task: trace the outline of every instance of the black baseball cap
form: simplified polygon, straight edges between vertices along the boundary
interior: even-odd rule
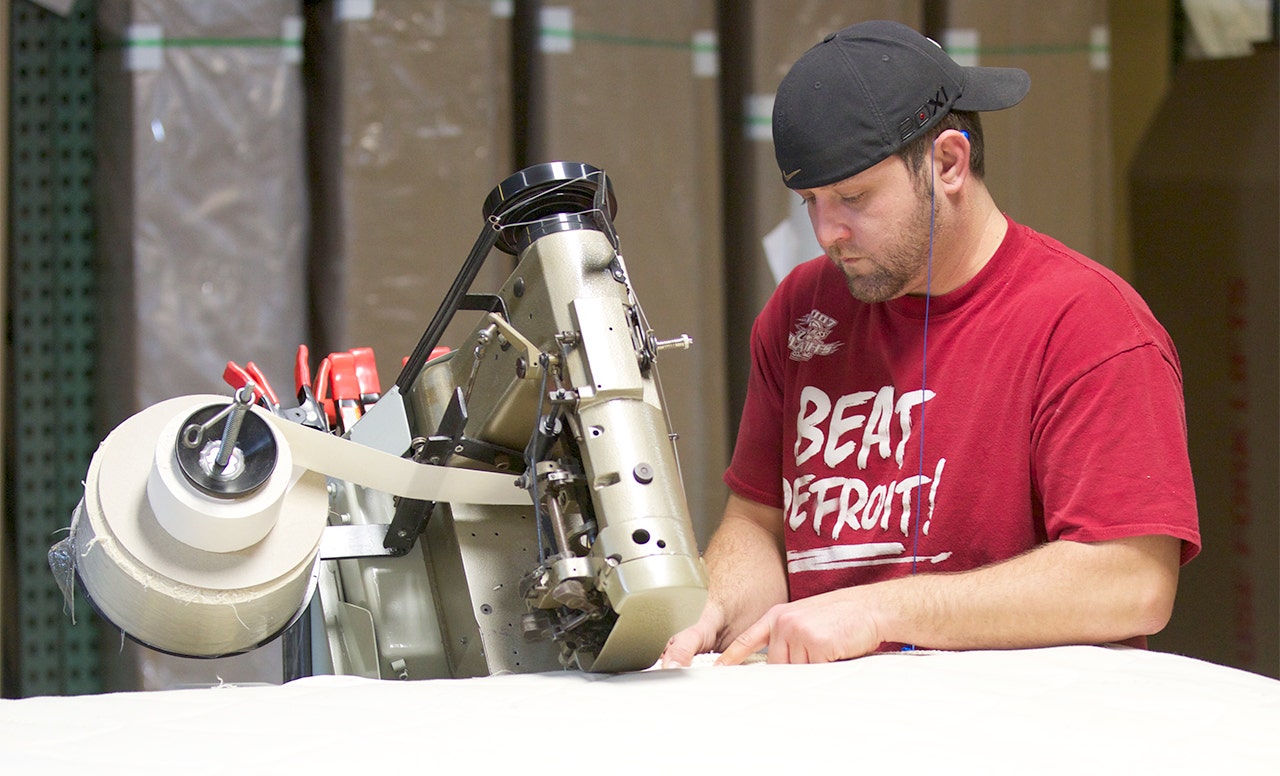
[[[779,85],[774,105],[772,123],[776,158],[787,186],[794,189],[817,188],[848,178],[895,154],[915,136],[937,124],[950,110],[989,111],[1010,108],[1022,100],[1030,88],[1030,76],[1022,69],[960,66],[937,43],[906,26],[892,21],[867,21],[831,34],[800,57]]]

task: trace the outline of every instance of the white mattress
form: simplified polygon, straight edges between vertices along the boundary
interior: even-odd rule
[[[1280,773],[1280,681],[1183,657],[1123,648],[1068,647],[1021,651],[887,653],[832,665],[712,667],[603,676],[575,672],[412,682],[317,676],[278,686],[243,686],[0,701],[0,771],[7,773],[331,773],[372,774],[452,772],[497,773],[849,773]]]

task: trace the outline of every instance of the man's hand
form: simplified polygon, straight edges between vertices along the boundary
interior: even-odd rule
[[[881,644],[877,625],[868,608],[857,600],[856,590],[842,590],[772,607],[764,616],[735,639],[716,661],[717,665],[735,665],[767,646],[769,663],[822,663],[863,656],[875,651]]]
[[[787,588],[782,542],[782,511],[730,494],[721,523],[704,556],[710,580],[708,601],[697,623],[673,636],[660,659],[664,668],[688,666],[696,654],[718,651],[726,646],[725,642],[757,620],[770,606],[787,600]]]
[[[688,667],[697,654],[714,651],[718,645],[720,634],[723,629],[720,609],[709,601],[697,623],[674,635],[667,644],[660,659],[662,668]]]

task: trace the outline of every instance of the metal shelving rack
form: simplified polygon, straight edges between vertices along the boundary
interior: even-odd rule
[[[77,597],[74,626],[46,560],[49,546],[59,539],[82,492],[82,477],[96,444],[92,412],[94,333],[94,289],[92,195],[93,152],[92,3],[79,0],[65,17],[25,0],[10,3],[9,164],[9,231],[7,283],[9,298],[5,474],[3,515],[13,543],[6,583],[14,586],[14,612],[6,642],[14,687],[5,686],[6,695],[24,696],[91,693],[101,689],[95,618],[83,597]]]

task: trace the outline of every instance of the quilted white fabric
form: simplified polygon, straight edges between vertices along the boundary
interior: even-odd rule
[[[1180,656],[1121,648],[1065,647],[1035,650],[880,654],[831,665],[714,667],[700,660],[692,668],[594,676],[577,672],[409,682],[316,676],[279,686],[247,686],[0,701],[0,771],[7,773],[428,773],[443,768],[479,773],[597,772],[605,773],[1087,773],[1280,773],[1280,681]]]

